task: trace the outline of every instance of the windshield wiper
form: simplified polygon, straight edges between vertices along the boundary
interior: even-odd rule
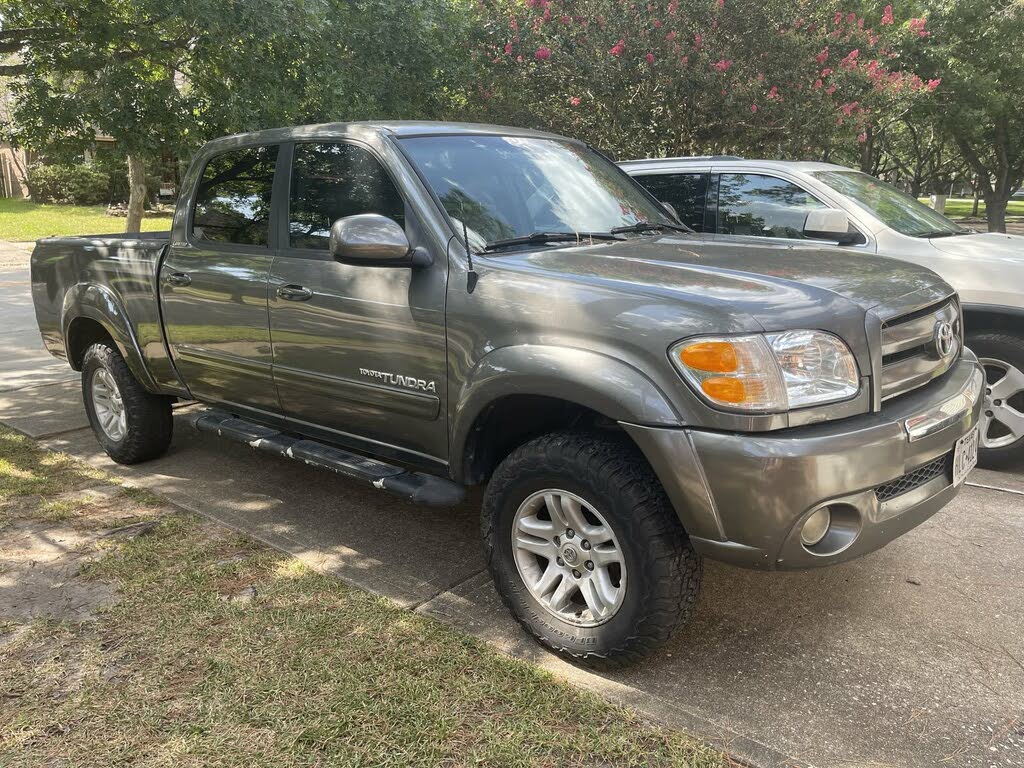
[[[694,233],[696,231],[685,225],[680,225],[668,223],[657,223],[644,221],[640,221],[635,224],[617,227],[610,230],[612,234],[629,233],[640,233],[667,229],[675,231],[690,233]]]
[[[568,242],[580,242],[593,239],[606,240],[622,240],[614,232],[581,232],[577,233],[559,232],[534,232],[528,235],[488,242],[480,252],[489,252],[522,245]]]
[[[936,230],[932,231],[929,231],[916,235],[916,237],[929,239],[936,238],[953,236],[970,234],[970,230],[959,230],[955,231],[945,230]]]

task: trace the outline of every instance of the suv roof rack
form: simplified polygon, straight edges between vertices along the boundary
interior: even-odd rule
[[[659,158],[648,158],[623,161],[633,163],[654,163],[668,161],[721,161],[744,160],[745,158],[735,155],[721,154],[719,155],[687,156],[682,156]]]

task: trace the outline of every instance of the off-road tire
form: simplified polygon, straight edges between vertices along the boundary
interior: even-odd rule
[[[485,556],[499,594],[518,622],[546,647],[588,666],[608,669],[627,665],[639,660],[668,639],[677,628],[688,620],[697,599],[703,569],[702,558],[694,551],[664,491],[642,454],[623,436],[594,432],[558,432],[536,438],[515,449],[496,469],[486,490],[482,510],[482,528]],[[609,621],[594,627],[582,627],[561,620],[541,606],[523,582],[515,563],[511,530],[518,508],[530,495],[547,488],[562,489],[598,504],[621,547],[628,576],[622,605]]]
[[[1024,371],[1024,336],[1011,333],[993,331],[969,333],[966,342],[967,346],[980,358],[986,358],[1003,361],[1013,366],[1019,370]],[[1024,437],[1009,445],[997,448],[979,448],[979,466],[991,469],[1001,469],[1018,466],[1024,466]],[[1023,403],[1017,402],[1018,407],[1024,407]],[[1022,399],[1018,394],[1017,401]]]
[[[153,394],[144,389],[133,374],[119,351],[109,341],[90,345],[83,356],[82,373],[82,392],[87,416],[99,443],[110,458],[121,464],[133,464],[153,459],[163,455],[170,445],[173,429],[172,398]],[[92,390],[93,375],[98,367],[105,368],[113,378],[120,392],[126,417],[126,431],[122,440],[112,440],[100,426],[93,403]]]

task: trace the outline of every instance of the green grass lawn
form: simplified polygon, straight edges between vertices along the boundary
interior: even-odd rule
[[[951,198],[946,200],[945,209],[945,215],[950,218],[963,218],[972,216],[973,206],[973,199],[967,198]],[[1024,216],[1024,200],[1013,200],[1008,203],[1007,216]],[[978,217],[984,218],[986,209],[984,201],[980,201]],[[929,198],[920,198],[921,203],[929,204]]]
[[[110,478],[70,458],[41,450],[30,440],[0,426],[0,572],[7,553],[16,552],[6,573],[6,609],[0,607],[0,765],[11,768],[65,765],[86,768],[114,766],[502,766],[675,766],[679,768],[722,768],[733,763],[719,753],[561,681],[531,665],[500,655],[482,642],[305,567],[297,561],[217,525],[177,511],[149,493],[120,487]],[[25,555],[26,541],[53,542],[84,557],[75,568],[57,571],[54,589],[34,588],[24,573],[42,579],[62,564]],[[55,589],[113,594],[114,601],[93,602],[88,618],[38,615],[46,600],[63,611],[66,602]]]
[[[122,232],[125,226],[125,219],[106,215],[104,206],[76,206],[33,203],[29,201],[0,198],[0,240],[17,241],[33,241],[40,238],[56,235],[104,234]],[[143,231],[169,230],[172,218],[166,216],[144,218],[142,226]]]

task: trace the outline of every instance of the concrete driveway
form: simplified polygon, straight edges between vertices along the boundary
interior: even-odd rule
[[[114,465],[102,455],[87,427],[75,375],[41,351],[29,301],[26,269],[0,259],[0,420],[67,452],[290,553],[317,568],[460,627],[589,688],[726,747],[760,765],[878,766],[1024,766],[1024,474],[975,472],[960,497],[930,521],[879,552],[841,566],[804,573],[755,574],[708,562],[696,618],[668,647],[638,667],[603,677],[580,671],[539,650],[507,617],[483,569],[478,539],[478,496],[453,510],[421,509],[305,466],[276,459],[191,431],[180,408],[171,452],[161,459],[132,469]]]

